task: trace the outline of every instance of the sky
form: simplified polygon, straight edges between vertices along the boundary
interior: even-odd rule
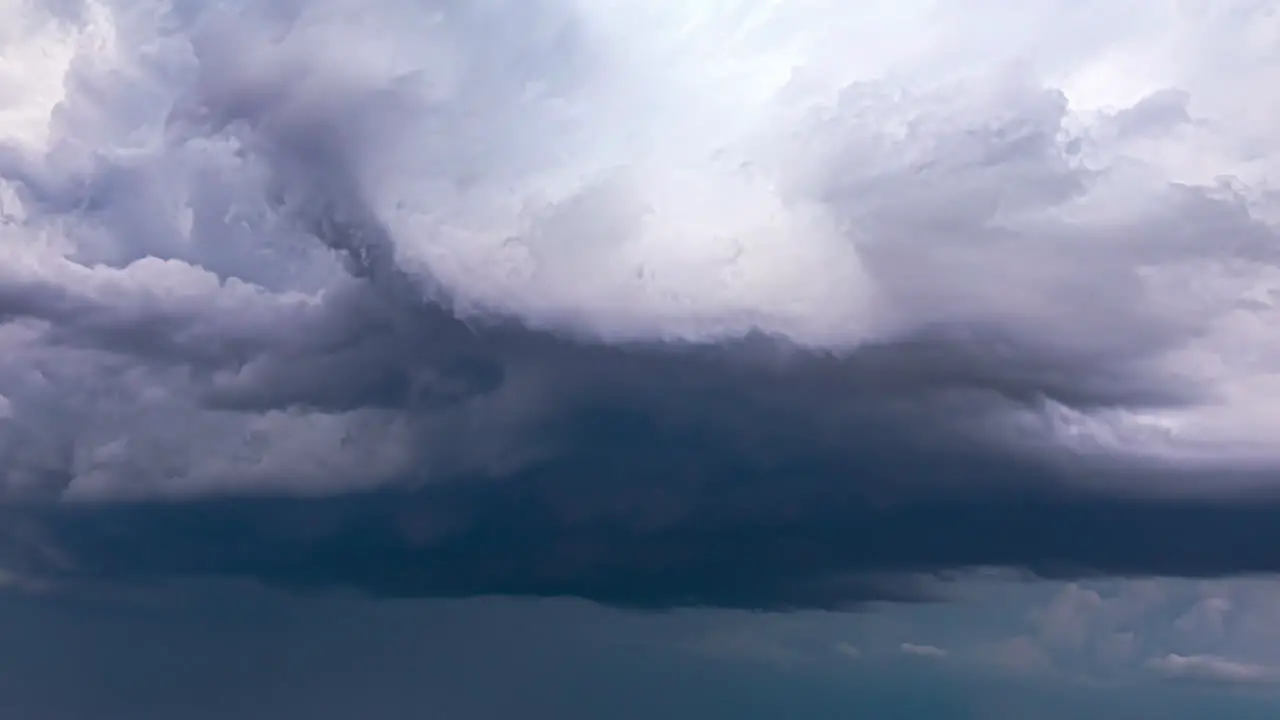
[[[1280,704],[1280,409],[1280,188],[1280,3],[1264,0],[971,0],[965,3],[797,0],[0,0],[0,633],[0,714],[23,718],[794,717],[1008,718],[1273,717]]]

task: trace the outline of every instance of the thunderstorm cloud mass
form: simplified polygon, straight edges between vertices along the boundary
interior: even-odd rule
[[[920,576],[995,565],[1051,574],[1218,574],[1275,570],[1280,372],[1280,197],[1275,189],[1280,25],[1271,2],[979,3],[964,11],[923,3],[524,1],[128,2],[6,2],[0,86],[0,477],[8,574],[27,583],[214,574],[414,595],[565,594],[623,604],[833,607],[866,599],[933,595]]]
[[[1271,0],[971,0],[792,0],[0,0],[0,592],[67,603],[164,583],[248,582],[270,593],[350,592],[382,602],[547,599],[641,623],[620,609],[813,612],[958,603],[977,576],[1057,583],[1017,635],[978,647],[936,636],[824,638],[830,662],[942,672],[950,666],[1061,667],[1063,652],[1124,663],[1151,682],[1264,690],[1280,682],[1280,658],[1226,640],[1261,631],[1232,629],[1256,591],[1183,590],[1179,642],[1149,641],[1135,621],[1157,605],[1141,583],[1227,583],[1280,570],[1280,4]],[[718,627],[680,647],[792,667],[794,646]]]

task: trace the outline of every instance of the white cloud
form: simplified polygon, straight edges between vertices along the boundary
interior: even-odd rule
[[[400,0],[201,4],[89,0],[79,17],[55,17],[38,3],[0,9],[0,186],[0,317],[22,318],[17,349],[0,355],[0,391],[24,411],[0,429],[0,456],[15,488],[52,483],[74,497],[375,486],[456,468],[500,472],[544,451],[526,430],[551,416],[569,371],[510,366],[501,391],[476,400],[456,372],[458,347],[423,341],[396,309],[405,296],[438,299],[472,321],[497,311],[532,327],[612,341],[712,343],[758,331],[839,354],[946,330],[944,361],[908,371],[1005,391],[1024,405],[962,416],[964,431],[1067,461],[1135,459],[1178,468],[1274,469],[1280,359],[1275,175],[1280,139],[1270,120],[1280,108],[1279,20],[1250,4],[1084,3],[983,1],[960,12],[930,3],[585,3],[568,0],[411,8]],[[353,400],[418,392],[435,400],[430,413]],[[1203,471],[1185,482],[1193,492],[1223,492],[1223,475]],[[366,294],[343,270],[340,256],[379,286]],[[428,358],[410,371],[385,358]],[[381,339],[359,328],[396,327]]]
[[[1170,654],[1163,657],[1151,659],[1147,666],[1153,671],[1167,678],[1220,683],[1271,683],[1280,681],[1280,670],[1265,666],[1236,661],[1211,655],[1200,655],[1186,656]]]
[[[919,657],[934,659],[944,659],[948,656],[948,652],[944,649],[929,645],[920,645],[909,643],[902,643],[899,650],[904,654]]]
[[[1121,673],[1140,667],[1170,675],[1205,675],[1215,672],[1262,678],[1280,666],[1280,615],[1276,601],[1280,581],[1271,576],[1200,581],[1172,578],[1063,584],[1046,602],[1033,606],[1027,615],[1031,632],[994,645],[983,645],[987,659],[1006,666],[1018,666],[1040,654],[1060,669],[1092,675]]]
[[[1232,612],[1232,603],[1228,597],[1207,597],[1198,602],[1175,622],[1175,627],[1184,633],[1211,641],[1221,641],[1227,633],[1226,625],[1227,617]]]
[[[1103,603],[1101,595],[1095,590],[1082,587],[1074,583],[1065,586],[1045,608],[1033,611],[1032,616],[1042,635],[1048,643],[1077,650],[1081,648],[1089,641],[1095,618],[1094,613]]]
[[[1087,654],[1104,663],[1122,662],[1132,655],[1137,640],[1136,629],[1142,627],[1144,620],[1166,603],[1166,591],[1158,581],[1126,581],[1114,592],[1104,594],[1095,588],[1076,583],[1066,583],[1045,606],[1032,609],[1029,616],[1039,641],[1047,648],[1057,652]]]

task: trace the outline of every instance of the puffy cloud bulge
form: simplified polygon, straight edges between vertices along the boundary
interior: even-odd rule
[[[930,2],[506,0],[12,2],[0,14],[0,489],[4,494],[7,574],[51,578],[240,574],[293,584],[350,584],[381,592],[570,594],[633,604],[826,605],[921,592],[906,576],[995,563],[1053,572],[1212,574],[1279,569],[1263,546],[1280,458],[1280,340],[1276,113],[1280,104],[1280,3],[1253,0],[1115,3],[987,0],[946,9]]]

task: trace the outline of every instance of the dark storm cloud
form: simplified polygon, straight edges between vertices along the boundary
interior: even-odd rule
[[[966,493],[964,497],[883,503],[860,492],[850,477],[813,470],[734,473],[700,481],[650,460],[652,472],[614,468],[612,488],[600,488],[602,464],[584,468],[554,464],[515,483],[313,499],[237,499],[155,504],[62,506],[6,511],[5,522],[37,528],[22,538],[26,575],[56,582],[122,582],[205,576],[249,578],[294,590],[352,588],[376,595],[404,597],[464,597],[476,595],[574,596],[631,607],[662,608],[699,605],[750,608],[841,608],[879,600],[945,599],[948,573],[977,566],[1018,566],[1047,577],[1166,575],[1200,577],[1280,571],[1279,501],[1161,501],[1039,492]],[[919,472],[919,467],[877,468],[873,460],[858,472]]]
[[[830,607],[869,600],[933,598],[938,588],[918,578],[988,564],[1050,573],[1213,574],[1268,570],[1277,419],[1266,399],[1280,363],[1274,339],[1277,235],[1270,202],[1245,182],[1216,182],[1182,154],[1200,148],[1213,168],[1251,169],[1265,144],[1233,109],[1246,98],[1179,65],[1159,91],[1127,91],[1120,108],[1079,108],[1097,51],[1052,44],[1059,23],[1083,22],[1055,2],[1027,21],[1046,43],[1043,61],[1013,72],[1004,51],[979,55],[961,78],[949,66],[1006,15],[994,5],[920,52],[906,77],[854,20],[774,7],[758,28],[720,5],[695,18],[674,2],[607,10],[572,3],[334,2],[135,6],[107,1],[23,15],[40,47],[11,42],[31,62],[0,148],[0,205],[10,242],[0,247],[0,488],[5,500],[0,570],[24,585],[211,575],[245,576],[293,588],[347,586],[387,595],[565,594],[636,606]],[[1203,50],[1243,20],[1204,17],[1204,43],[1178,39],[1227,75],[1250,58]],[[848,69],[843,48],[862,41],[873,69]],[[1154,25],[1183,26],[1154,5],[1143,9]],[[1195,98],[1205,99],[1214,123],[1191,117]],[[956,22],[918,6],[921,23]]]

